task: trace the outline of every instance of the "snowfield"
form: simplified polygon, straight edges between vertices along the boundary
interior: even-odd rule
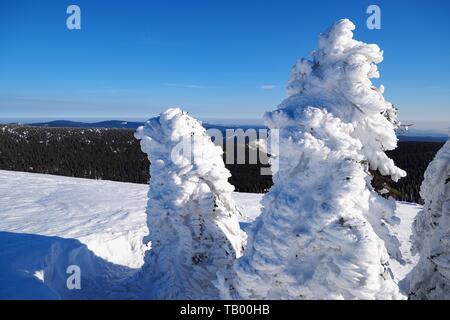
[[[146,221],[147,185],[102,181],[18,172],[0,171],[0,299],[69,299],[109,298],[110,285],[128,277],[142,266],[144,254],[148,248],[142,243],[142,239],[148,232]],[[401,222],[394,231],[401,242],[401,249],[406,263],[402,266],[396,260],[390,260],[396,283],[402,279],[411,269],[418,260],[410,254],[411,223],[422,206],[410,203],[398,202],[397,214],[401,218]],[[238,207],[244,215],[239,219],[243,230],[259,215],[261,194],[232,193]],[[82,273],[81,290],[67,290],[66,281],[69,276],[66,272],[68,265],[78,265]]]

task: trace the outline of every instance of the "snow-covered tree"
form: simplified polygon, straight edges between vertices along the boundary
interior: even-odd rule
[[[425,202],[423,209],[418,214],[413,224],[413,252],[420,255],[419,261],[408,277],[411,281],[410,294],[410,299],[450,299],[450,139],[436,155],[434,159],[427,168],[421,188],[420,193]]]
[[[230,196],[234,186],[228,183],[229,171],[225,168],[222,157],[223,151],[219,146],[215,146],[200,123],[178,108],[173,108],[146,122],[145,126],[139,128],[135,134],[136,138],[141,140],[141,148],[147,154],[151,164],[150,170],[151,176],[148,196],[147,219],[151,249],[146,256],[144,266],[140,273],[142,283],[147,286],[144,290],[146,298],[161,299],[210,299],[218,297],[218,291],[212,283],[216,278],[216,274],[219,270],[226,274],[237,257],[242,254],[246,236],[240,228],[238,220],[239,212]]]
[[[245,254],[235,265],[236,276],[227,283],[223,277],[218,280],[223,297],[255,299],[395,299],[403,297],[391,277],[387,245],[395,258],[399,255],[398,242],[390,232],[389,224],[397,222],[394,211],[396,205],[380,198],[372,188],[369,169],[376,170],[397,180],[405,175],[384,152],[396,148],[397,140],[394,129],[398,126],[395,107],[383,98],[383,87],[376,88],[369,79],[379,77],[376,64],[382,61],[382,53],[377,45],[363,43],[353,39],[354,24],[346,19],[337,22],[320,37],[318,49],[312,53],[312,60],[302,59],[295,64],[287,90],[288,96],[276,110],[265,115],[266,123],[271,129],[279,129],[278,171],[274,175],[274,185],[264,197],[262,213],[251,227]]]

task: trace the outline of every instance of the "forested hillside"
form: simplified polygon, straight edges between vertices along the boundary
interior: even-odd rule
[[[2,126],[0,130],[0,169],[30,172],[96,179],[141,183],[146,183],[148,179],[148,161],[146,157],[141,151],[138,143],[133,137],[133,130],[119,129],[94,129],[60,128],[16,127]]]
[[[147,183],[149,178],[147,156],[141,152],[139,144],[133,135],[134,130],[124,129],[52,128],[16,126],[0,126],[0,169],[7,170],[41,173],[87,178],[138,183]],[[394,160],[399,167],[407,171],[408,176],[397,183],[391,182],[375,173],[374,185],[378,189],[385,187],[395,199],[413,202],[420,202],[419,189],[425,169],[443,143],[437,142],[408,142],[399,142],[399,147],[395,150],[387,153]],[[232,175],[230,181],[239,192],[266,192],[272,184],[272,177],[260,175],[261,164],[227,164],[226,167],[230,170]]]

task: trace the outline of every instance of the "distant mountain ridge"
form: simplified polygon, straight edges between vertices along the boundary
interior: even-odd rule
[[[26,126],[40,127],[63,128],[98,128],[121,129],[136,129],[144,124],[144,122],[139,122],[116,120],[112,120],[97,122],[90,123],[64,120],[56,120],[47,122],[33,123],[23,124]],[[203,126],[207,129],[217,129],[224,133],[226,129],[237,129],[239,128],[244,130],[251,129],[267,129],[267,127],[262,125],[221,125],[217,124],[203,123]]]
[[[122,129],[135,129],[144,124],[143,122],[116,120],[110,120],[90,123],[86,122],[63,120],[56,120],[54,121],[24,124],[27,126],[60,128],[99,128]],[[409,131],[402,131],[398,133],[399,141],[427,141],[440,142],[448,140],[448,136],[444,134],[436,133],[429,131],[411,130]],[[251,129],[265,129],[268,127],[261,125],[226,125],[207,123],[203,123],[203,126],[207,129],[217,129],[224,133],[226,129],[235,129],[240,128],[244,130]]]
[[[56,120],[54,121],[45,122],[37,123],[30,123],[25,125],[32,126],[40,127],[71,128],[108,128],[129,129],[135,129],[144,124],[141,122],[133,122],[118,120],[112,120],[96,122],[91,123],[63,120]]]

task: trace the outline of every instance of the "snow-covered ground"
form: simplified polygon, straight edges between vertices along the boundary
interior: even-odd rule
[[[394,280],[398,283],[407,275],[418,261],[419,255],[413,256],[410,251],[411,247],[411,241],[410,237],[412,233],[412,224],[419,210],[421,210],[423,206],[413,203],[403,202],[397,201],[397,214],[401,221],[400,225],[395,228],[394,232],[401,244],[400,248],[405,264],[401,265],[397,260],[391,260],[390,265],[394,274]],[[402,283],[400,283],[401,290],[403,288]]]
[[[0,171],[0,299],[23,298],[102,298],[102,285],[127,277],[143,264],[143,257],[147,247],[142,243],[142,239],[148,232],[146,225],[147,185],[102,181],[18,172]],[[391,263],[396,281],[401,280],[417,261],[409,252],[410,245],[411,223],[421,206],[414,204],[398,202],[398,214],[402,221],[395,231],[398,235],[406,263],[402,266],[394,260]],[[241,225],[244,229],[259,215],[261,194],[234,193],[233,197],[242,214]],[[69,265],[79,265],[82,272],[82,290],[67,290],[65,281],[69,275],[65,271]]]

